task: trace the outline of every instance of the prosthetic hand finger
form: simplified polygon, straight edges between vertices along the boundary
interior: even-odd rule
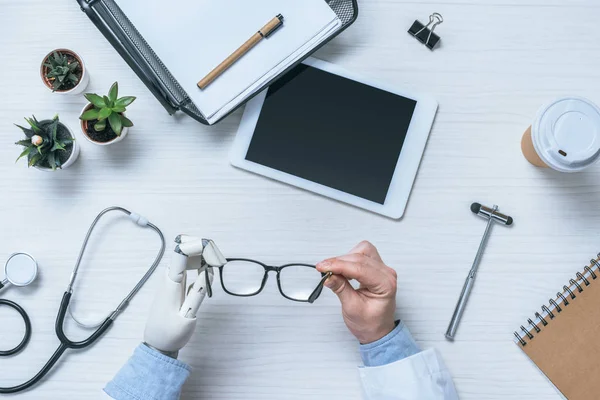
[[[175,251],[180,254],[186,255],[190,257],[202,256],[202,257],[207,264],[213,267],[219,267],[225,264],[227,261],[221,252],[213,241],[209,239],[197,239],[195,240],[188,236],[183,235],[179,235],[178,239],[180,243],[177,246]]]
[[[175,243],[179,244],[199,240],[200,238],[194,236],[183,234],[179,234],[175,239]]]
[[[221,267],[227,263],[226,259],[213,241],[204,239],[206,241],[203,252],[203,257],[205,261],[209,266],[214,267]]]
[[[187,256],[174,251],[171,256],[170,265],[168,271],[168,275],[170,279],[174,282],[179,283],[185,280],[185,272],[187,269],[188,261],[189,261]]]
[[[179,316],[186,318],[196,318],[196,315],[207,293],[207,276],[210,285],[212,285],[214,274],[212,268],[205,268],[198,276],[195,282],[190,288],[183,304],[179,312]]]
[[[152,304],[144,335],[144,341],[149,345],[163,352],[176,352],[185,346],[191,337],[195,329],[196,323],[196,318],[185,318],[178,314],[184,301],[186,284],[185,273],[183,274],[183,278],[180,282],[176,282],[171,279],[168,272],[165,271],[161,284]]]

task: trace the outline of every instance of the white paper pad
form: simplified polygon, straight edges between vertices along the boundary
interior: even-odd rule
[[[147,0],[143,2],[136,0],[116,0],[118,4],[209,122],[214,122],[230,111],[264,84],[299,59],[341,27],[341,22],[324,0],[255,0],[251,1],[237,0]],[[285,24],[270,37],[262,41],[204,90],[198,88],[196,83],[278,14],[283,14]]]

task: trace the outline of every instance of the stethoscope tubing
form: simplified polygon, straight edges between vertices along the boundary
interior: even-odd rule
[[[0,357],[4,357],[13,355],[18,353],[26,347],[31,337],[32,329],[30,318],[24,309],[16,303],[12,301],[4,299],[0,299],[0,305],[7,306],[17,311],[21,316],[25,325],[25,332],[24,336],[22,340],[17,346],[12,349],[6,350],[0,350]]]
[[[128,304],[131,299],[141,288],[158,266],[166,248],[166,242],[164,236],[158,227],[148,222],[146,225],[157,232],[162,242],[161,247],[157,256],[152,265],[132,290],[123,300],[119,305],[100,325],[88,338],[78,342],[71,341],[64,332],[64,322],[73,292],[73,287],[84,252],[92,232],[102,216],[111,211],[120,211],[130,216],[131,212],[121,207],[109,207],[101,212],[95,219],[89,229],[86,235],[75,266],[71,275],[70,281],[66,291],[63,295],[57,315],[55,326],[55,332],[61,343],[50,358],[38,373],[28,381],[16,386],[10,387],[0,387],[0,394],[7,394],[20,392],[30,388],[39,382],[53,367],[67,349],[82,349],[91,345],[104,335],[111,326],[116,318]],[[28,321],[30,319],[24,314]]]

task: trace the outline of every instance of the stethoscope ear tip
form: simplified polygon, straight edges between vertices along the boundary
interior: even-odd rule
[[[15,286],[26,286],[32,283],[36,279],[38,271],[38,265],[36,260],[30,254],[24,253],[13,253],[8,259],[5,264],[4,273],[5,271],[5,281]]]

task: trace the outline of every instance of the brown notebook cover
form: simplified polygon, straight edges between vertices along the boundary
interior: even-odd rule
[[[591,260],[591,264],[578,274],[551,300],[548,306],[543,306],[541,312],[535,313],[535,319],[529,319],[526,326],[522,326],[515,334],[519,346],[565,397],[571,400],[600,400],[600,348],[598,344],[600,339],[600,254],[599,258]]]

